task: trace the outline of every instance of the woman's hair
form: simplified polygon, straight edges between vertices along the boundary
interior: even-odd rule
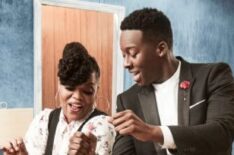
[[[89,55],[87,50],[81,43],[77,42],[73,42],[66,44],[65,48],[64,48],[62,57],[59,61],[58,70],[58,76],[61,84],[74,87],[81,84],[86,82],[90,77],[92,73],[96,73],[96,78],[99,79],[100,77],[100,70],[95,58]]]
[[[153,43],[158,43],[161,41],[165,41],[168,45],[168,46],[171,50],[173,43],[173,36],[170,22],[167,16],[162,12],[154,8],[142,8],[144,9],[137,10],[129,14],[122,22],[120,28],[122,30],[141,30],[143,33],[143,39],[146,41],[155,42]]]

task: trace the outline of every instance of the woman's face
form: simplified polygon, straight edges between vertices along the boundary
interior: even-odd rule
[[[60,85],[60,100],[61,106],[63,110],[68,123],[74,120],[81,120],[85,118],[91,111],[96,100],[97,93],[98,87],[98,79],[96,79],[96,73],[92,73],[90,77],[87,81],[87,82],[81,84],[74,87]]]

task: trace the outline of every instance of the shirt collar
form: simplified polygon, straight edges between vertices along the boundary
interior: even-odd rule
[[[162,83],[158,84],[153,84],[153,87],[156,89],[154,90],[159,90],[163,88],[170,87],[173,83],[175,84],[179,82],[179,78],[181,67],[181,63],[179,60],[179,64],[175,73],[168,79]]]
[[[70,124],[80,124],[84,122],[91,114],[94,110],[95,108],[94,106],[92,109],[84,119],[80,120],[76,120],[72,121],[68,124],[65,117],[64,112],[62,107],[60,114],[59,119],[59,121],[60,121],[69,125]]]

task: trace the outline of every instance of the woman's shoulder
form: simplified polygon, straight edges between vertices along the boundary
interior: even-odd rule
[[[46,108],[37,114],[36,115],[34,119],[34,120],[39,121],[47,122],[49,118],[50,113],[54,110],[52,109]]]
[[[88,121],[87,122],[84,126],[84,130],[90,132],[94,132],[94,133],[96,132],[101,133],[114,132],[114,126],[110,123],[108,121],[109,116],[105,115],[101,115],[103,114],[96,116],[92,118]]]
[[[95,124],[96,126],[111,125],[108,121],[108,118],[109,116],[102,114],[100,115],[95,116],[88,121],[87,120],[87,124]]]

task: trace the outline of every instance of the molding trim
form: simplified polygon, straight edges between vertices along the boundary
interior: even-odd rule
[[[123,19],[125,15],[125,8],[121,6],[112,5],[99,3],[82,1],[72,0],[34,0],[34,115],[38,114],[42,109],[42,60],[41,62],[42,56],[42,36],[41,31],[42,27],[41,22],[41,5],[49,5],[65,7],[75,8],[105,12],[112,13],[114,17],[114,26],[113,31],[114,29],[113,42],[113,64],[112,68],[113,72],[112,79],[112,114],[116,112],[116,106],[115,102],[118,94],[124,91],[124,69],[122,65],[123,61],[120,50],[119,40],[120,36],[120,24]]]

